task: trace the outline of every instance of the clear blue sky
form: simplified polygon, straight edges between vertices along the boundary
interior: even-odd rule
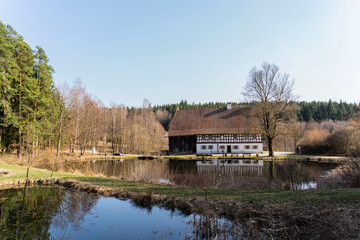
[[[112,101],[130,106],[140,106],[143,98],[148,98],[152,104],[176,103],[182,99],[192,102],[225,101],[239,101],[250,70],[253,66],[260,66],[263,61],[271,62],[280,66],[281,71],[289,73],[295,80],[295,93],[301,96],[299,100],[342,100],[352,102],[360,102],[360,1],[335,0],[311,1],[252,1],[209,1],[168,1],[133,0],[125,1],[96,1],[0,0],[0,21],[13,26],[33,48],[38,45],[44,48],[56,72],[54,76],[56,84],[71,83],[80,77],[88,91],[103,101],[106,106]]]

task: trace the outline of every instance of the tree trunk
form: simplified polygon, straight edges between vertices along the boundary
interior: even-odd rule
[[[266,137],[268,138],[268,142],[269,154],[270,157],[274,157],[273,144],[273,138],[271,137]]]
[[[115,143],[114,145],[115,138],[114,140],[115,136],[115,128],[116,122],[115,113],[115,109],[116,108],[112,109],[112,127],[111,131],[112,137],[111,135],[112,141],[112,148],[113,154],[116,150],[115,149]]]
[[[59,133],[58,137],[57,150],[57,156],[59,156],[59,154],[61,142],[62,127],[62,123],[63,109],[61,109],[60,112],[60,118]]]
[[[75,131],[75,135],[73,147],[74,148],[76,147],[78,134],[79,122],[80,119],[79,114],[80,114],[79,111],[79,106],[77,106],[76,115],[76,122]],[[73,151],[74,153],[74,150]]]
[[[35,153],[37,157],[39,154],[39,136],[37,133],[36,138],[36,143],[35,148],[36,146],[35,151],[37,153]]]
[[[72,139],[70,139],[69,142],[69,153],[73,153],[72,148]]]
[[[80,155],[84,155],[85,151],[85,146],[86,145],[80,147]]]
[[[269,161],[269,174],[271,179],[274,180],[274,161]]]
[[[19,120],[19,128],[18,132],[19,138],[18,154],[18,158],[21,160],[22,156],[22,139],[21,135],[22,137],[21,128],[21,74],[20,76],[20,83],[19,100],[19,110],[18,114]]]
[[[33,154],[31,154],[34,159],[35,155],[35,141],[33,141],[32,144],[32,151],[31,149],[32,153]]]

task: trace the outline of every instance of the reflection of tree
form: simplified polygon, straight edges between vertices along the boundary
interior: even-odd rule
[[[44,187],[43,188],[35,187],[27,190],[22,219],[21,216],[21,206],[23,194],[23,189],[9,189],[0,191],[0,239],[16,239],[16,230],[18,227],[18,239],[49,239],[52,237],[49,231],[51,225],[62,230],[65,233],[70,226],[72,230],[78,230],[84,218],[91,210],[97,202],[98,196],[82,192],[71,191],[66,193],[63,189],[55,188],[52,189]],[[16,224],[22,223],[20,227]]]
[[[120,177],[132,180],[140,181],[159,182],[161,178],[166,178],[168,174],[169,170],[169,160],[164,159],[152,160],[141,160],[133,159],[131,160],[105,160],[87,161],[60,163],[56,164],[55,171],[75,172],[79,172],[86,175],[97,175],[109,177]]]
[[[264,172],[265,176],[269,176],[271,180],[279,181],[288,184],[287,188],[294,190],[301,189],[301,184],[307,184],[312,181],[320,177],[326,171],[332,169],[336,167],[336,165],[330,164],[322,164],[311,162],[289,160],[287,161],[275,161],[265,162],[264,167]]]
[[[273,174],[275,179],[277,179],[285,181],[289,179],[289,174],[293,174],[295,173],[299,175],[306,175],[308,178],[313,180],[321,176],[326,171],[334,168],[337,165],[329,164],[322,164],[311,162],[298,161],[288,160],[290,161],[269,162],[269,164],[273,163],[274,164],[273,169]]]
[[[168,173],[168,160],[164,160],[160,159],[162,160],[152,160],[148,161],[138,160],[133,161],[132,163],[128,161],[124,161],[124,169],[123,173],[125,177],[131,180],[138,181],[155,182],[159,182],[161,178],[163,178],[167,177]]]
[[[50,238],[48,231],[50,227],[52,215],[59,206],[65,191],[54,189],[52,193],[51,201],[47,202],[50,192],[50,188],[31,188],[27,190],[26,198],[24,202],[23,218],[19,222],[21,215],[21,206],[23,195],[23,189],[14,189],[2,190],[0,193],[0,239],[16,239],[16,229],[19,228],[18,239],[40,239],[42,232],[44,232],[43,239],[47,239]],[[16,225],[21,221],[21,227]],[[46,216],[43,215],[46,211]]]
[[[57,210],[56,215],[53,219],[53,223],[54,227],[59,228],[65,232],[70,226],[74,230],[80,230],[80,226],[85,217],[91,210],[96,204],[99,197],[93,194],[83,192],[73,191],[68,191],[65,195],[61,204]]]

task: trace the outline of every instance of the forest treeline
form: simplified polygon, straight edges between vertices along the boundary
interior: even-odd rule
[[[114,105],[109,108],[104,106],[97,98],[90,95],[80,81],[76,81],[71,87],[65,86],[56,87],[53,81],[54,68],[50,64],[45,52],[41,47],[36,47],[34,51],[13,28],[0,22],[0,146],[1,152],[12,152],[16,150],[20,159],[25,152],[30,156],[36,156],[40,150],[48,148],[56,148],[58,153],[66,148],[71,152],[79,151],[82,155],[86,150],[99,149],[103,146],[111,145],[112,151],[118,151],[136,153],[150,153],[162,151],[167,145],[166,132],[156,118],[150,104],[146,100],[141,108],[129,109],[121,105]]]
[[[348,120],[352,118],[360,109],[358,104],[354,103],[347,103],[342,101],[338,102],[330,100],[328,101],[314,101],[310,102],[302,101],[292,103],[297,105],[297,111],[296,116],[298,121],[305,122],[311,121],[313,120],[320,123],[321,122],[327,120],[337,121],[342,120]],[[217,102],[199,103],[197,104],[193,103],[189,104],[186,100],[183,100],[179,103],[171,104],[157,105],[153,108],[155,112],[159,110],[165,112],[161,115],[165,115],[167,111],[169,114],[167,118],[159,118],[165,128],[168,129],[168,125],[175,114],[177,110],[195,109],[204,108],[217,108],[226,107],[227,103],[223,102]],[[237,102],[232,102],[232,106],[245,106],[251,104],[245,102],[241,103]]]
[[[313,120],[317,122],[321,122],[325,120],[339,121],[340,120],[348,120],[352,118],[360,110],[358,104],[354,103],[347,103],[342,101],[338,102],[330,100],[328,101],[317,101],[307,102],[303,101],[296,103],[299,105],[299,109],[297,115],[298,120],[303,122],[307,122]]]
[[[0,141],[2,150],[7,149],[17,148],[19,157],[21,157],[23,148],[31,149],[34,154],[40,143],[48,142],[50,138],[58,129],[57,123],[60,108],[59,104],[59,96],[58,92],[54,86],[52,76],[54,69],[49,65],[49,61],[44,51],[41,47],[37,47],[34,51],[30,47],[24,40],[11,26],[7,26],[0,22]]]

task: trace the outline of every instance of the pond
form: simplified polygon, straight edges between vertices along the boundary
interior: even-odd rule
[[[236,239],[247,236],[242,234],[241,226],[224,219],[213,217],[210,223],[210,231],[204,233],[201,223],[205,222],[204,216],[196,215],[185,215],[177,211],[172,211],[156,207],[146,208],[138,207],[130,200],[121,200],[111,197],[103,197],[90,193],[71,190],[65,190],[61,188],[39,187],[27,188],[25,200],[23,203],[23,189],[9,189],[0,191],[0,208],[1,212],[0,225],[0,239],[192,239],[213,238],[216,234],[223,239]]]
[[[129,180],[182,185],[206,187],[239,188],[249,189],[268,188],[274,185],[274,183],[285,185],[285,188],[292,189],[299,189],[316,188],[316,180],[325,175],[329,171],[337,167],[340,164],[332,163],[324,163],[301,161],[268,161],[249,159],[235,159],[229,160],[223,159],[205,160],[201,161],[197,160],[178,160],[166,159],[144,160],[135,159],[121,160],[104,160],[83,161],[54,164],[54,170],[57,171],[80,173],[87,175],[92,175],[121,178]]]

